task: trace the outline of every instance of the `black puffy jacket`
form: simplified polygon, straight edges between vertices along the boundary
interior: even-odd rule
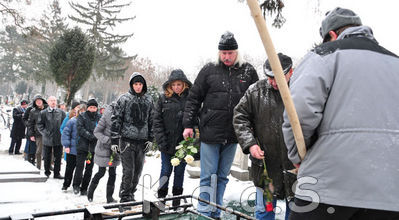
[[[232,121],[234,108],[249,86],[258,80],[258,76],[253,66],[249,63],[245,63],[241,65],[237,64],[233,66],[228,67],[222,63],[216,64],[212,63],[208,63],[200,71],[189,94],[184,112],[183,125],[186,128],[193,128],[197,117],[199,114],[200,121],[199,125],[200,131],[200,141],[207,143],[237,143],[237,141],[233,127]]]
[[[154,114],[153,129],[154,134],[160,151],[172,155],[174,155],[176,151],[175,148],[183,139],[182,135],[184,130],[182,122],[184,109],[188,93],[187,89],[180,96],[174,93],[170,98],[166,98],[164,94],[160,96],[156,106]]]
[[[77,147],[76,145],[77,150],[86,152],[90,151],[90,152],[94,153],[95,147],[97,142],[97,138],[95,137],[93,133],[95,128],[101,117],[100,113],[86,111],[78,116],[77,119],[77,125],[76,123],[78,139]]]
[[[129,82],[130,88],[129,92],[124,94],[119,97],[115,106],[113,114],[111,118],[112,123],[111,130],[111,144],[119,144],[119,140],[121,139],[128,142],[153,140],[152,126],[153,110],[153,105],[151,96],[146,94],[147,90],[147,86],[145,81],[141,74],[136,72],[132,74]],[[136,77],[142,77],[144,82],[142,92],[139,94],[135,93],[132,87],[133,83],[133,79]]]
[[[46,100],[39,95],[36,95],[33,100],[32,108],[29,112],[29,114],[27,126],[27,136],[32,137],[40,137],[42,136],[40,132],[38,131],[37,127],[37,123],[40,112],[48,107]],[[42,99],[43,103],[43,109],[40,109],[36,104],[36,100],[38,99]]]

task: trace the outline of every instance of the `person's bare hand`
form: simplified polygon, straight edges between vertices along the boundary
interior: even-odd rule
[[[70,152],[70,148],[65,148],[65,153],[69,154]]]
[[[36,137],[32,136],[30,138],[31,141],[35,142],[35,138]]]
[[[194,134],[193,129],[191,128],[185,128],[183,134],[184,139],[188,139],[186,138],[191,137],[192,138]]]
[[[249,149],[252,156],[253,157],[257,159],[263,159],[264,157],[264,151],[262,151],[260,147],[258,146],[260,145],[254,145],[249,148]]]

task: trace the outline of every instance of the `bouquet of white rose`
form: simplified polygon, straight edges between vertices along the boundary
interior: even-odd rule
[[[177,150],[174,157],[171,160],[172,167],[173,166],[177,166],[179,165],[181,160],[184,159],[186,163],[190,163],[194,161],[194,157],[193,156],[197,153],[198,153],[199,148],[199,144],[198,146],[195,138],[188,137],[187,139],[180,142],[178,146],[176,146],[176,150]]]

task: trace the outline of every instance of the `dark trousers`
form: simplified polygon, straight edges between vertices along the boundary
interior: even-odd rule
[[[303,212],[296,212],[295,206],[291,211],[289,219],[292,220],[321,220],[319,219],[328,220],[394,220],[399,219],[399,212],[386,211],[382,210],[369,209],[350,207],[340,206],[325,204],[319,203],[321,204],[317,204],[317,207],[311,211]],[[294,202],[296,206],[300,207],[307,206],[311,204],[310,202],[295,198]]]
[[[116,167],[109,167],[109,175],[108,179],[107,186],[114,186],[116,178]],[[102,177],[104,176],[106,171],[106,167],[99,167],[99,169],[97,173],[94,176],[92,180],[92,184],[96,184],[97,185]]]
[[[58,146],[43,146],[44,154],[44,161],[45,175],[49,176],[51,173],[50,168],[52,161],[52,153],[54,156],[54,176],[59,176],[60,174],[61,163],[62,151],[62,146],[60,145]]]
[[[13,153],[17,154],[21,153],[19,151],[21,146],[22,140],[22,138],[11,138],[11,142],[9,150],[9,154],[13,154]]]
[[[144,157],[145,155],[143,150],[144,148],[144,142],[139,141],[130,143],[121,140],[121,155],[123,172],[122,181],[120,189],[119,195],[121,199],[121,202],[134,201],[134,193],[137,189],[136,188],[143,168],[144,162]]]
[[[28,146],[26,150],[27,155],[27,159],[30,163],[35,164],[36,152],[36,142],[32,141],[31,141],[27,139]]]
[[[94,164],[94,153],[92,153],[92,159],[90,164],[87,164],[86,161],[88,153],[88,152],[77,150],[76,164],[76,168],[73,180],[73,187],[79,187],[80,185],[80,190],[83,191],[87,191],[87,189],[89,185],[91,179],[93,166]],[[84,169],[84,173],[83,175],[83,171]]]
[[[162,161],[161,163],[161,167],[160,184],[163,185],[159,187],[162,189],[167,189],[169,184],[169,179],[174,168],[174,178],[173,187],[176,188],[183,188],[184,175],[186,164],[184,161],[181,161],[179,165],[175,167],[173,167],[171,163],[171,158],[172,160],[173,156],[163,152],[161,152],[161,157]]]
[[[35,137],[36,141],[35,140],[36,144],[36,166],[39,170],[41,169],[41,165],[43,156],[43,147],[42,136],[38,137]]]
[[[73,176],[73,173],[75,169],[76,165],[76,155],[70,154],[66,154],[66,168],[64,177],[64,181],[63,186],[65,187],[69,187],[71,184]]]

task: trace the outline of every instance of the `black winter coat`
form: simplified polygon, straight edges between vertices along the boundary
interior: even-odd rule
[[[121,139],[128,142],[153,140],[152,126],[153,112],[153,105],[151,96],[146,94],[147,90],[147,86],[145,80],[138,72],[132,74],[129,84],[130,84],[130,91],[124,94],[119,97],[115,106],[113,114],[111,118],[112,123],[111,130],[111,144],[119,144],[119,140]],[[132,87],[134,77],[142,77],[143,82],[143,89],[140,95],[135,93]]]
[[[33,108],[34,108],[32,104],[30,104],[25,111],[24,115],[23,116],[23,120],[26,127],[26,132],[25,130],[26,138],[29,139],[28,131],[29,132],[28,126],[29,118],[31,110],[33,110]]]
[[[81,151],[94,153],[96,144],[97,144],[97,139],[94,135],[94,130],[101,117],[100,113],[86,111],[78,116],[77,119],[77,125],[76,123],[77,129],[78,141],[77,146],[76,146],[78,151]]]
[[[19,106],[13,109],[13,123],[10,135],[11,138],[19,139],[23,139],[25,136],[25,128],[26,130],[25,124],[23,120],[23,116],[25,111],[21,106]]]
[[[156,106],[154,114],[153,129],[154,135],[160,151],[166,153],[173,156],[176,152],[175,147],[184,139],[182,133],[183,135],[184,128],[182,123],[184,108],[187,98],[188,94],[188,90],[186,90],[180,96],[174,93],[170,98],[166,98],[164,94],[160,96]]]
[[[189,94],[184,112],[183,125],[186,128],[193,128],[198,114],[200,119],[199,127],[200,131],[200,141],[207,143],[237,143],[232,121],[233,117],[233,109],[249,86],[258,80],[258,76],[255,70],[251,64],[245,63],[240,66],[238,64],[228,67],[222,63],[218,64],[210,63],[203,67],[199,73]]]
[[[287,155],[287,150],[284,141],[282,131],[283,116],[284,106],[279,91],[272,88],[265,78],[249,88],[235,108],[235,113],[233,122],[238,141],[244,153],[249,154],[249,148],[259,142],[259,145],[264,152],[266,165],[269,176],[272,179],[275,190],[275,196],[280,199],[287,197],[294,196],[291,188],[296,179],[295,175],[289,173],[284,174],[286,170],[290,170],[294,168]],[[261,187],[259,178],[263,172],[263,161],[250,156],[252,163],[251,172],[255,187]]]
[[[40,110],[40,114],[38,118],[37,127],[38,130],[41,134],[43,138],[43,145],[46,146],[60,146],[61,144],[61,138],[60,127],[62,123],[62,122],[66,115],[65,112],[60,109],[57,108],[52,110],[48,108],[41,111]]]
[[[39,95],[36,95],[33,100],[32,108],[29,112],[29,114],[27,126],[27,136],[30,137],[34,136],[35,137],[40,137],[42,136],[40,132],[38,131],[37,126],[38,119],[41,111],[47,108],[48,106],[46,100]],[[43,109],[40,109],[36,104],[36,99],[42,99],[43,103]],[[25,112],[28,113],[28,110]]]

